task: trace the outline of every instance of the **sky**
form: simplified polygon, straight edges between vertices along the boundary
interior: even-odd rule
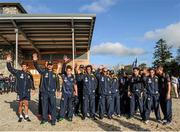
[[[151,66],[153,59],[153,54],[155,43],[161,38],[165,39],[168,45],[173,46],[172,52],[175,57],[177,47],[180,47],[180,0],[0,0],[0,2],[20,2],[29,13],[33,13],[37,14],[42,13],[49,13],[47,14],[56,13],[91,13],[96,14],[96,19],[95,26],[92,43],[91,44],[91,51],[90,60],[92,64],[100,65],[101,64],[110,66],[120,64],[132,64],[137,56],[138,64],[142,63],[146,63]]]

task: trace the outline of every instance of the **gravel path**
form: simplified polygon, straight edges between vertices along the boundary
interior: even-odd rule
[[[18,101],[15,101],[16,97],[16,93],[8,93],[10,94],[0,95],[0,131],[27,131],[39,131],[54,131],[66,130],[70,131],[72,130],[81,131],[110,131],[131,130],[142,130],[140,131],[147,130],[158,130],[158,131],[162,130],[166,130],[170,131],[175,130],[180,130],[180,100],[174,99],[173,102],[173,121],[171,125],[165,126],[162,125],[155,122],[153,112],[151,115],[152,118],[149,124],[145,124],[141,122],[138,118],[137,116],[137,119],[132,119],[128,120],[124,117],[117,118],[115,117],[111,120],[109,120],[105,118],[102,120],[92,121],[94,120],[89,119],[82,121],[80,117],[74,117],[73,122],[69,122],[65,120],[61,122],[56,124],[56,126],[52,126],[49,124],[44,125],[40,125],[40,121],[38,119],[35,115],[37,114],[37,105],[38,107],[37,100],[37,93],[33,98],[32,96],[32,101],[30,101],[30,106],[29,115],[32,121],[31,123],[23,121],[24,122],[20,123],[17,122],[18,118],[16,113],[18,105]]]

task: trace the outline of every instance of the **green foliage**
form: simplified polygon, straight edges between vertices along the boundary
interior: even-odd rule
[[[177,55],[176,60],[180,65],[180,46],[177,50]]]
[[[155,67],[159,65],[165,66],[168,61],[172,58],[172,54],[170,50],[171,50],[171,47],[168,46],[165,40],[161,39],[157,42],[156,43],[156,44],[154,48],[154,55],[153,53],[154,57],[154,61],[153,64]]]
[[[131,75],[129,74],[132,74],[132,67],[133,69],[132,65],[128,65],[124,66],[124,70],[127,74]]]
[[[147,64],[143,63],[138,66],[140,69],[146,68],[144,67],[147,67]]]

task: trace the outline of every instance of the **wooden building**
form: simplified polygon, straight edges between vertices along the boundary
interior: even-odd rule
[[[72,61],[70,62],[74,67],[75,63],[81,64],[85,64],[85,65],[89,63],[89,54],[94,27],[95,23],[96,15],[94,14],[28,14],[24,8],[18,3],[0,3],[0,45],[1,59],[0,63],[4,63],[4,57],[7,53],[11,53],[14,57],[15,62],[14,63],[16,67],[23,61],[28,63],[31,71],[34,75],[37,74],[32,64],[32,53],[36,52],[40,55],[41,59],[39,62],[43,66],[46,60],[52,60],[56,64],[62,61],[64,55],[67,55]],[[5,72],[3,67],[4,65],[0,66],[0,72]]]

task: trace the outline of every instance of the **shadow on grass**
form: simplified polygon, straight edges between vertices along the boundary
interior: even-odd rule
[[[143,128],[139,125],[134,122],[134,123],[129,122],[131,121],[126,121],[119,119],[114,118],[113,120],[117,121],[118,123],[119,121],[119,125],[120,125],[131,130],[136,131],[151,131],[149,129]]]
[[[128,128],[129,130],[136,131],[150,131],[149,129],[145,128],[142,127],[134,122],[134,123],[129,122],[131,121],[125,121],[121,119],[119,119],[113,118],[112,121],[117,121],[119,124],[119,126],[116,126],[112,124],[107,124],[109,123],[104,122],[101,120],[95,120],[94,122],[98,124],[98,126],[104,130],[105,131],[123,131],[121,127],[122,125],[124,128]]]
[[[98,126],[104,130],[105,131],[123,131],[120,129],[122,128],[111,124],[106,123],[101,120],[94,120],[94,122],[98,124]]]
[[[29,100],[29,109],[33,114],[35,116],[39,119],[37,116],[38,112],[38,103],[35,101],[31,100],[30,102]],[[15,112],[18,117],[19,117],[18,109],[19,103],[18,101],[14,100],[10,102],[6,101],[4,101],[4,102],[9,104],[11,109]]]
[[[10,105],[10,108],[15,112],[17,116],[19,116],[18,111],[19,102],[15,100],[11,102],[5,101],[4,102]]]

